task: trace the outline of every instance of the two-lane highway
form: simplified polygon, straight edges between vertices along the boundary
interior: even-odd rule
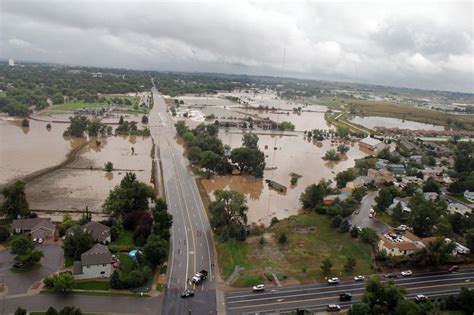
[[[348,280],[336,285],[331,285],[324,283],[281,288],[270,288],[261,293],[253,293],[250,289],[246,291],[231,292],[227,293],[225,298],[227,313],[229,315],[244,314],[264,314],[278,312],[282,313],[294,311],[298,308],[313,311],[318,311],[325,310],[327,305],[333,303],[339,304],[343,308],[349,308],[352,303],[360,301],[365,290],[363,282],[356,282],[352,280]],[[466,269],[456,273],[450,274],[445,271],[416,274],[410,277],[403,277],[399,276],[395,281],[398,285],[407,289],[407,297],[412,298],[418,294],[424,294],[431,298],[436,298],[458,293],[460,288],[464,286],[474,288],[474,269]],[[352,293],[353,300],[349,302],[339,302],[339,294],[346,292]]]
[[[157,164],[161,166],[165,194],[169,210],[173,217],[173,224],[171,234],[171,250],[167,273],[167,285],[163,305],[162,314],[216,314],[216,303],[215,280],[213,265],[213,255],[212,236],[209,222],[195,182],[186,167],[187,163],[180,150],[174,138],[176,133],[173,122],[167,110],[167,106],[163,98],[156,89],[152,89],[154,106],[150,113],[150,128],[157,147]],[[208,279],[198,286],[192,285],[190,281],[195,273],[203,269],[209,272]],[[180,294],[187,289],[195,291],[195,296],[183,299]]]

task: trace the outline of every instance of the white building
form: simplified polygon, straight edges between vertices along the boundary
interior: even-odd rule
[[[95,244],[91,249],[85,252],[81,256],[81,261],[74,262],[74,277],[77,279],[84,279],[105,278],[110,277],[112,273],[112,256],[107,246],[100,244]]]
[[[456,202],[452,202],[454,203],[449,203],[447,208],[449,212],[453,213],[456,212],[464,215],[469,213],[473,210],[471,208],[463,204]]]
[[[363,150],[368,151],[371,153],[375,154],[380,151],[384,149],[386,147],[384,143],[377,139],[369,137],[366,137],[366,138],[359,140],[359,148]]]
[[[9,66],[13,66],[11,67],[15,66],[15,64],[14,59],[10,58],[8,62]]]

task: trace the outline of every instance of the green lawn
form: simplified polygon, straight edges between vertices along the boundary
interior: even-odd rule
[[[128,246],[126,247],[132,247],[134,246],[133,241],[133,231],[125,230],[123,230],[123,231],[119,238],[115,240],[110,244],[122,247]]]
[[[104,102],[105,103],[95,103],[97,102],[91,103],[87,103],[83,101],[68,101],[63,104],[54,105],[52,109],[54,110],[63,111],[73,111],[84,108],[105,108],[110,107],[110,105]]]
[[[72,257],[66,256],[65,257],[64,265],[66,269],[67,268],[73,266],[74,260]]]
[[[348,233],[341,233],[337,230],[330,228],[330,217],[313,213],[290,217],[281,221],[266,230],[266,240],[265,245],[260,245],[258,241],[260,236],[250,238],[245,242],[240,242],[233,240],[223,243],[216,239],[216,245],[220,270],[225,280],[232,274],[236,265],[245,268],[233,284],[234,286],[245,287],[263,281],[266,268],[271,268],[278,278],[282,279],[286,277],[295,279],[302,282],[315,281],[320,281],[325,278],[320,268],[322,261],[328,256],[334,265],[329,276],[343,277],[358,274],[369,274],[373,273],[371,266],[372,249],[369,245],[351,237]],[[357,264],[353,272],[345,273],[343,267],[347,259],[352,256],[356,259]],[[300,226],[314,227],[315,231],[304,234],[294,232],[293,227]],[[289,242],[283,246],[277,244],[275,240],[282,233],[286,233]]]
[[[119,261],[120,259],[121,267],[121,271],[122,275],[126,275],[127,274],[131,271],[133,270],[134,263],[134,259],[130,257],[127,253],[119,253],[118,256]]]
[[[384,212],[377,212],[376,214],[376,218],[390,226],[395,227],[393,226],[398,226],[394,221],[393,219],[388,213]]]
[[[80,282],[76,282],[74,289],[81,290],[97,290],[106,291],[110,290],[110,282],[108,281],[82,281]]]
[[[41,268],[41,264],[37,263],[30,266],[22,268],[13,268],[15,267],[10,268],[11,271],[15,273],[27,273]]]

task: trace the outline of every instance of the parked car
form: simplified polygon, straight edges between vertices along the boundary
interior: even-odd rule
[[[418,295],[415,297],[415,301],[418,303],[424,302],[428,301],[428,297],[424,295]]]
[[[408,276],[412,276],[412,274],[413,274],[411,270],[405,270],[407,271],[403,271],[402,270],[401,275],[405,277]]]
[[[386,278],[396,278],[397,276],[395,273],[391,272],[386,274],[383,276]]]
[[[186,298],[195,296],[194,295],[194,291],[188,289],[186,290],[181,294],[181,298]]]
[[[362,275],[357,275],[359,276],[355,276],[354,279],[356,281],[364,281],[365,279],[366,278]]]
[[[16,262],[13,264],[13,268],[23,268],[24,266],[24,264],[20,262]]]
[[[356,215],[360,213],[360,210],[358,208],[355,212]]]
[[[335,304],[330,304],[328,305],[327,306],[327,311],[329,312],[333,312],[340,311],[341,307],[339,305]]]
[[[265,285],[263,284],[259,284],[252,287],[253,292],[261,292],[265,290]]]
[[[340,280],[339,278],[335,277],[333,278],[328,279],[328,283],[331,284],[339,284]]]
[[[455,265],[452,266],[451,265],[448,269],[448,272],[455,272],[459,271],[459,266]]]
[[[348,301],[352,300],[352,294],[350,293],[345,292],[339,295],[340,302],[341,301]]]

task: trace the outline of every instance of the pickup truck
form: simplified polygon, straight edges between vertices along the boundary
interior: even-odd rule
[[[197,285],[199,284],[206,279],[207,279],[208,273],[206,270],[201,270],[200,272],[196,273],[196,274],[192,279],[192,283],[196,284]]]

